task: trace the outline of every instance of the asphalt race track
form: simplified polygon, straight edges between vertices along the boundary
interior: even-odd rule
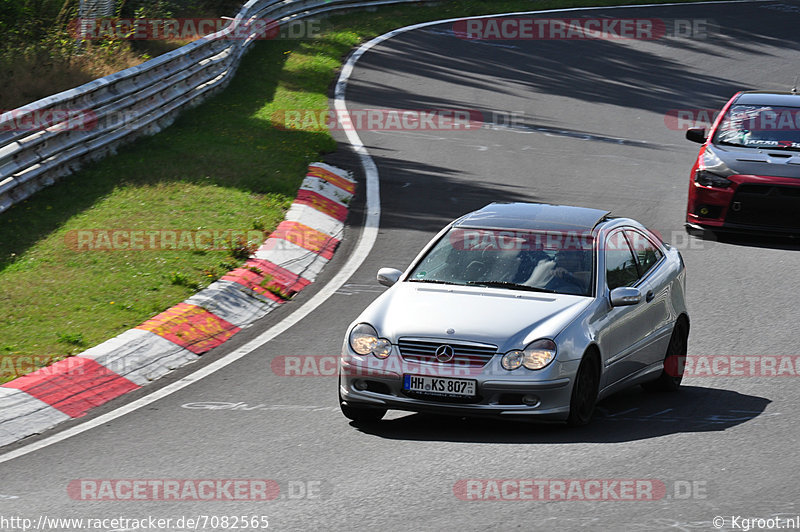
[[[449,23],[400,34],[365,53],[353,72],[346,95],[349,108],[478,109],[494,123],[474,130],[359,132],[379,168],[382,212],[378,240],[362,266],[336,294],[289,331],[225,368],[151,404],[97,427],[0,465],[0,517],[105,518],[268,516],[270,530],[715,530],[714,517],[724,517],[723,528],[736,531],[746,518],[785,518],[800,515],[797,448],[800,437],[800,379],[796,377],[689,377],[678,394],[649,394],[635,388],[602,401],[592,425],[582,428],[438,417],[392,412],[378,426],[354,427],[338,412],[337,383],[326,358],[305,376],[284,375],[280,357],[337,356],[347,324],[384,289],[373,280],[379,266],[406,267],[422,245],[449,220],[492,201],[537,201],[606,208],[641,221],[680,247],[688,267],[688,302],[692,320],[688,354],[696,356],[797,356],[800,254],[790,242],[741,240],[717,242],[688,238],[683,229],[689,170],[698,148],[664,120],[670,110],[719,108],[737,89],[787,89],[800,71],[800,3],[763,2],[596,10],[568,15],[709,21],[708,34],[652,40],[559,40],[471,41],[455,37]],[[202,501],[84,500],[67,486],[79,479],[266,479],[277,482],[281,495],[272,501]],[[655,500],[500,501],[459,499],[454,488],[469,479],[653,480],[664,489]],[[165,383],[188,375],[267,330],[314,295],[346,260],[359,235],[364,202],[363,185],[350,218],[347,238],[315,286],[195,365],[175,372]],[[90,419],[162,387],[161,382],[91,412]],[[330,162],[360,172],[357,160],[344,146]],[[135,529],[105,525],[104,530]]]

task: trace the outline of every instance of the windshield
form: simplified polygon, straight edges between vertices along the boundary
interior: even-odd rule
[[[588,296],[592,295],[593,241],[591,234],[529,231],[461,228],[455,227],[442,237],[419,262],[407,279],[411,282],[435,282],[449,284],[482,286]]]
[[[713,141],[716,144],[756,148],[800,150],[800,108],[795,107],[762,106],[748,105],[733,105],[727,112],[722,121]]]

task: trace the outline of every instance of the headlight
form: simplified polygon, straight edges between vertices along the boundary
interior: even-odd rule
[[[516,369],[522,365],[524,355],[522,351],[516,350],[508,352],[504,355],[501,361],[502,367],[507,370],[512,370]]]
[[[728,188],[733,182],[724,177],[705,170],[697,170],[695,174],[695,181],[702,186],[720,188]]]
[[[546,339],[540,339],[530,344],[524,351],[523,365],[527,368],[533,370],[541,369],[548,365],[554,358],[556,354],[556,345],[552,340]]]
[[[391,351],[391,342],[383,338],[379,338],[376,330],[367,323],[362,323],[353,328],[349,336],[349,343],[351,348],[359,355],[367,355],[371,353],[378,358],[384,358],[388,357]]]
[[[522,351],[518,350],[511,351],[505,354],[501,360],[501,364],[503,368],[510,371],[523,366],[531,370],[536,370],[544,368],[555,358],[556,352],[556,345],[552,340],[546,339],[535,340]]]

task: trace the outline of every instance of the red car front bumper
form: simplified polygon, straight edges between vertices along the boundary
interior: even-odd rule
[[[686,223],[688,227],[699,229],[766,232],[773,233],[796,234],[800,233],[800,180],[793,178],[752,175],[738,175],[726,176],[732,183],[726,188],[709,187],[698,184],[694,179],[695,169],[693,169],[689,188]]]

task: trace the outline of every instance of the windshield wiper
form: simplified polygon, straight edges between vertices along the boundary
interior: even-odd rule
[[[408,279],[407,282],[426,283],[430,283],[450,285],[456,285],[463,286],[461,283],[457,283],[449,281],[430,279]]]
[[[503,281],[468,281],[467,285],[491,287],[509,288],[529,291],[551,293],[557,293],[555,290],[543,288]]]

